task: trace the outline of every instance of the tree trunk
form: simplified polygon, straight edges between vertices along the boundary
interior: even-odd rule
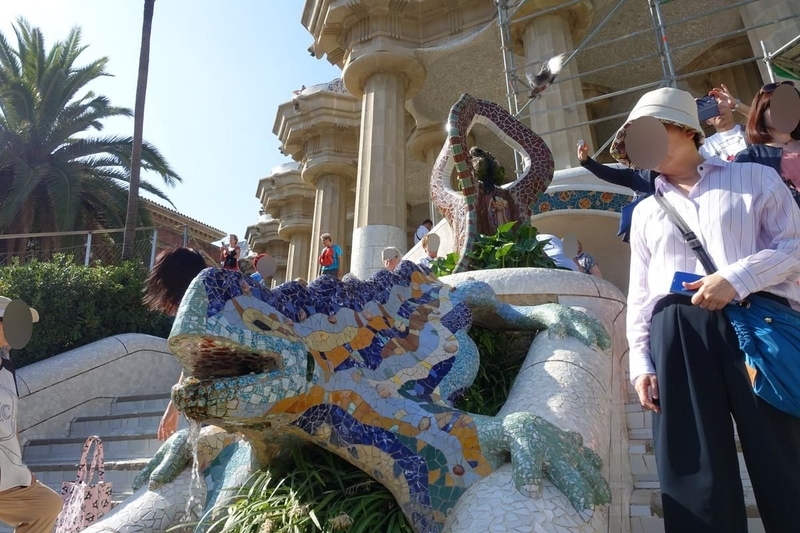
[[[143,135],[143,129],[145,102],[149,65],[150,41],[155,0],[144,0],[144,12],[138,76],[134,114],[134,128],[128,203],[122,253],[122,260],[129,260],[133,258],[134,250],[135,229],[137,225],[137,219]]]

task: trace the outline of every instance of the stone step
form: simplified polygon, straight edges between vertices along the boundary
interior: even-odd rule
[[[73,437],[44,439],[33,439],[28,442],[23,452],[23,461],[27,464],[74,463],[79,461],[86,438],[82,436]],[[104,454],[106,461],[143,459],[152,457],[161,445],[157,439],[155,428],[147,432],[140,432],[134,435],[101,435],[104,446]]]
[[[652,440],[629,440],[628,449],[631,471],[634,483],[634,488],[648,489],[653,488],[658,488],[659,485]],[[737,437],[736,443],[740,474],[744,485],[750,486],[749,477],[739,442]]]
[[[125,413],[120,414],[78,417],[71,421],[69,435],[74,437],[96,435],[110,435],[131,434],[147,432],[151,432],[158,427],[163,411],[151,411],[153,412]]]
[[[170,400],[170,396],[167,392],[166,394],[157,394],[133,396],[116,398],[112,403],[111,408],[111,415],[131,413],[140,413],[161,411],[162,415]]]
[[[141,459],[134,460],[105,460],[105,468],[104,481],[113,484],[113,500],[121,500],[132,494],[132,486],[134,478],[146,465],[149,460]],[[42,463],[29,463],[28,466],[40,481],[60,493],[63,481],[74,481],[77,473],[77,462],[44,462]],[[96,474],[92,482],[98,481]]]
[[[663,510],[660,491],[656,489],[635,489],[631,496],[630,505],[631,533],[664,533]],[[765,533],[753,492],[751,487],[744,487],[746,509],[748,518],[748,533]]]
[[[148,412],[136,412],[107,415],[80,417],[74,419],[71,424],[69,435],[72,437],[96,435],[132,435],[156,432],[164,411],[162,410]],[[184,417],[179,416],[178,430],[189,426]]]

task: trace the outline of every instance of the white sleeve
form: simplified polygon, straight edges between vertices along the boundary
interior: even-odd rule
[[[633,213],[630,237],[631,257],[626,321],[627,327],[627,336],[629,347],[629,361],[630,379],[633,384],[637,377],[643,374],[655,374],[655,369],[649,351],[650,329],[653,304],[647,304],[649,293],[647,276],[651,253],[646,244],[644,232],[646,225],[646,219],[642,216],[641,205]]]

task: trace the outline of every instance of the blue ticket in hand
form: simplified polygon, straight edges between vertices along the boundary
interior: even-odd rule
[[[671,293],[679,294],[691,297],[695,294],[696,290],[690,290],[683,287],[683,283],[690,283],[703,278],[705,276],[699,274],[683,272],[675,272],[672,282],[670,290]]]

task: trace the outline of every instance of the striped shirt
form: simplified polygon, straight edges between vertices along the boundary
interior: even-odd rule
[[[697,166],[701,177],[687,196],[663,178],[657,178],[656,187],[673,206],[695,233],[716,265],[719,273],[734,287],[740,299],[760,290],[786,297],[794,308],[800,307],[800,211],[782,180],[772,168],[752,163],[730,163],[714,157]],[[630,281],[627,314],[627,332],[631,382],[639,375],[656,373],[649,350],[649,329],[655,304],[669,292],[674,273],[680,271],[705,275],[703,267],[672,221],[651,196],[642,201],[634,211],[630,241],[631,251]]]

